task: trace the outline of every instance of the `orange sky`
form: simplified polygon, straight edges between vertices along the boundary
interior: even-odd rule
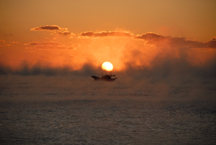
[[[127,69],[129,65],[135,68],[151,68],[157,59],[172,58],[179,59],[184,57],[190,63],[194,65],[204,65],[216,57],[216,31],[215,27],[216,23],[216,2],[213,0],[192,0],[188,1],[184,0],[154,0],[150,1],[136,0],[103,0],[88,0],[40,0],[34,1],[24,0],[20,1],[14,0],[8,0],[6,1],[0,1],[0,64],[12,67],[17,68],[25,62],[30,66],[38,64],[46,66],[56,67],[69,66],[73,69],[79,69],[86,63],[90,64],[94,67],[99,67],[104,61],[108,61],[112,62],[116,71]]]

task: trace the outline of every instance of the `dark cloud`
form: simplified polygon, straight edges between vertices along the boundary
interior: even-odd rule
[[[76,35],[74,34],[70,32],[69,32],[67,28],[62,28],[56,25],[45,25],[47,26],[42,26],[29,29],[32,31],[50,31],[54,33],[55,34],[59,34],[65,36],[67,36]]]
[[[143,39],[147,41],[158,41],[163,40],[166,38],[164,36],[151,32],[149,32],[141,35],[137,35],[135,38],[139,39]]]
[[[58,42],[48,41],[50,42],[35,42],[25,43],[24,45],[28,46],[25,48],[27,49],[75,49],[71,46],[66,46]]]
[[[29,29],[32,31],[65,31],[68,29],[66,28],[62,28],[56,25],[45,25],[47,26],[42,26]]]
[[[183,47],[194,48],[208,48],[208,47],[212,48],[216,48],[216,38],[212,38],[212,40],[208,42],[201,42],[194,40],[188,40],[184,38],[174,37],[168,36],[164,36],[154,33],[149,32],[144,34],[135,36],[136,39],[142,39],[146,41],[147,43],[154,44],[166,43],[170,45],[171,46]]]
[[[133,35],[131,33],[124,31],[125,32],[121,31],[105,31],[97,32],[93,32],[89,31],[91,32],[84,32],[79,35],[81,37],[132,37]]]

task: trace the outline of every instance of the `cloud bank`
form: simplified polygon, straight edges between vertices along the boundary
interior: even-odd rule
[[[212,48],[216,48],[216,39],[215,37],[211,40],[207,42],[201,42],[194,40],[188,40],[184,38],[175,37],[167,36],[160,35],[156,33],[150,32],[139,35],[135,35],[129,32],[125,31],[104,31],[98,32],[86,31],[88,32],[83,32],[79,34],[79,37],[95,38],[110,37],[130,37],[136,39],[140,39],[146,41],[146,43],[155,44],[166,41],[169,45],[174,46],[183,47],[187,47],[192,48],[190,47],[201,48],[208,48],[206,47]]]
[[[214,36],[211,41],[205,42],[201,42],[194,40],[188,40],[184,38],[174,37],[169,36],[165,36],[152,32],[150,32],[142,34],[134,35],[133,33],[126,31],[103,31],[95,32],[91,31],[87,31],[79,34],[77,34],[78,38],[95,38],[114,37],[129,37],[135,39],[140,39],[146,41],[146,43],[150,43],[154,44],[166,41],[167,42],[172,46],[185,47],[190,47],[205,48],[207,47],[212,48],[216,48],[216,39]],[[29,29],[32,31],[49,31],[65,36],[75,36],[75,34],[71,32],[69,32],[67,28],[62,28],[56,25],[44,25],[46,26],[42,26]],[[5,42],[3,41],[3,39],[1,43]]]
[[[83,37],[132,37],[132,34],[128,32],[124,31],[107,31],[95,32],[89,31],[87,32],[83,32],[78,36]]]
[[[148,43],[156,44],[161,42],[165,42],[166,41],[169,45],[179,47],[184,47],[193,48],[191,47],[198,48],[205,48],[209,47],[212,48],[216,48],[216,39],[214,38],[212,38],[212,40],[208,42],[201,42],[194,40],[195,41],[190,40],[186,40],[185,38],[174,37],[168,36],[164,36],[154,33],[146,33],[144,34],[135,36],[136,39],[140,39],[144,40]]]

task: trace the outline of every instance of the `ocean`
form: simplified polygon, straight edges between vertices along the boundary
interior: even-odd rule
[[[152,145],[162,144],[167,145],[180,145],[184,144],[191,145],[205,145],[216,144],[216,81],[209,79],[198,80],[194,79],[177,80],[173,79],[147,80],[131,79],[120,77],[114,82],[94,81],[91,77],[67,75],[55,75],[51,76],[41,75],[31,75],[27,76],[17,75],[0,75],[0,145],[17,144],[36,144],[95,145],[139,145],[143,144]]]

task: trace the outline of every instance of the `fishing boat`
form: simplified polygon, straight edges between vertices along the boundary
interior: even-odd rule
[[[91,76],[94,80],[99,81],[97,80],[109,81],[113,81],[117,79],[116,75],[109,74],[105,74],[105,75],[100,76],[102,77],[95,76]]]

